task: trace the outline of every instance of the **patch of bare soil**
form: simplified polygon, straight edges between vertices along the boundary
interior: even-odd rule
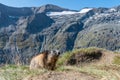
[[[93,76],[82,73],[75,71],[70,71],[66,72],[67,71],[63,72],[50,72],[39,75],[35,77],[30,77],[30,76],[25,79],[22,80],[99,80],[99,79]]]

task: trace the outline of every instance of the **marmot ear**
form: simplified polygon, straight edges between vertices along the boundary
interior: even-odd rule
[[[52,50],[51,49],[50,54],[54,55],[54,51]]]
[[[58,50],[56,50],[57,55],[60,55],[60,51]]]

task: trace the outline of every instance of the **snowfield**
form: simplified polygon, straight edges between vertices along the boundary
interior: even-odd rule
[[[82,9],[79,13],[86,13],[93,9],[94,8],[86,8]]]
[[[81,10],[77,12],[78,11],[68,11],[56,12],[48,12],[47,14],[48,16],[61,15],[67,15],[72,14],[76,14],[80,13],[81,14],[89,12],[89,11],[93,9],[91,8],[85,8]]]

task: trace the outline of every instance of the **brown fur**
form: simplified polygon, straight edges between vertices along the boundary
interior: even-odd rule
[[[46,51],[43,52],[36,56],[32,58],[30,65],[30,69],[36,69],[41,68],[45,68],[50,70],[54,70],[55,68],[56,62],[59,56],[60,55],[54,54],[56,53],[52,54],[50,53],[52,52]]]

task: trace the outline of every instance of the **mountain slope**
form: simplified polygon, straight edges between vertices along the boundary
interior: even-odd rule
[[[111,50],[119,50],[120,46],[120,31],[119,27],[120,23],[120,7],[104,8],[85,8],[79,11],[62,8],[55,5],[48,4],[40,7],[28,7],[18,8],[6,6],[2,4],[0,4],[0,58],[1,58],[0,62],[3,63],[19,63],[28,64],[32,56],[36,55],[37,54],[42,51],[52,49],[57,49],[63,52],[78,48],[81,48],[94,46]],[[52,14],[52,15],[49,14],[53,13]],[[17,62],[14,61],[19,61]]]

